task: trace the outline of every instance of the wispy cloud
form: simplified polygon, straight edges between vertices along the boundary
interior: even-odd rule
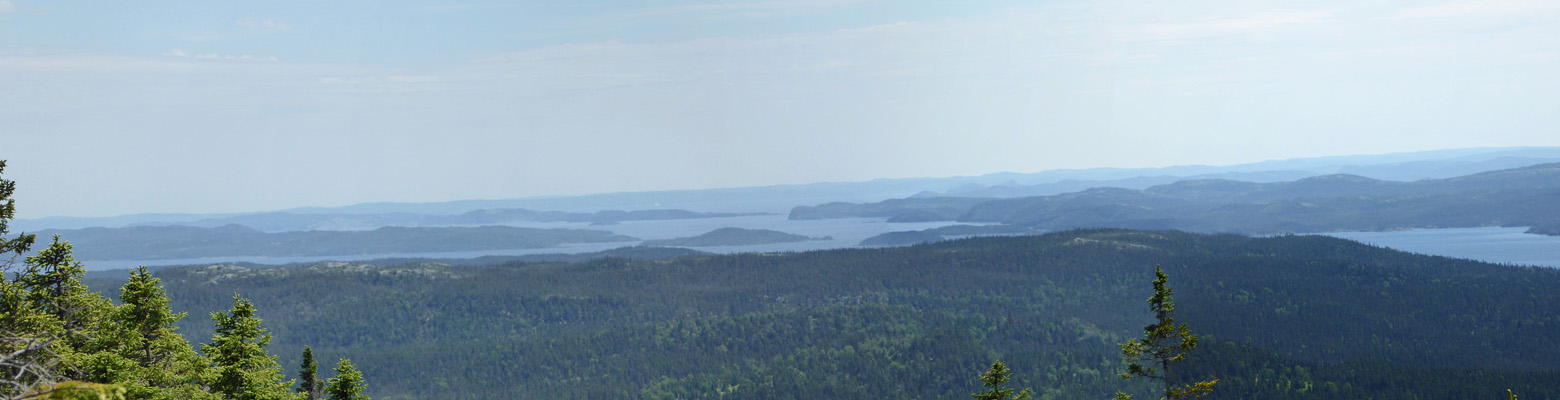
[[[1156,40],[1181,40],[1236,35],[1246,35],[1270,32],[1305,25],[1324,23],[1334,14],[1330,11],[1320,10],[1293,10],[1213,19],[1201,21],[1166,24],[1151,24],[1127,30],[1143,34],[1143,39]]]
[[[386,80],[396,83],[416,83],[433,82],[438,80],[438,77],[434,76],[408,75],[396,75],[387,77]]]
[[[1499,0],[1495,1],[1478,1],[1444,4],[1407,9],[1396,15],[1401,18],[1434,18],[1457,17],[1498,14],[1513,14],[1537,11],[1555,11],[1560,10],[1560,4],[1550,1],[1510,1]]]
[[[22,52],[0,51],[0,71],[33,72],[42,72],[56,74],[69,74],[81,72],[181,72],[186,71],[192,66],[185,62],[139,57],[130,57],[115,55],[72,52]]]
[[[248,54],[240,54],[236,55],[232,54],[206,53],[192,56],[197,59],[216,60],[243,61],[254,61],[275,62],[279,60],[276,57],[272,56],[255,56]]]
[[[840,32],[864,32],[881,31],[905,27],[913,24],[911,22],[903,21],[893,23],[869,26],[858,28],[844,28],[837,30]]]
[[[293,28],[289,23],[265,19],[245,18],[235,21],[235,25],[246,29],[267,30],[287,30]]]
[[[257,61],[274,62],[279,61],[275,56],[256,56],[248,54],[232,54],[206,53],[192,54],[181,49],[176,48],[161,53],[159,55],[183,58],[191,58],[205,60],[251,61]]]
[[[652,15],[698,14],[722,17],[767,17],[796,14],[867,2],[871,0],[770,0],[764,1],[721,2],[672,6],[644,10],[643,14]]]
[[[421,5],[411,7],[411,10],[433,12],[457,12],[477,10],[483,10],[509,8],[519,7],[519,5],[506,3],[499,4],[477,3],[456,3],[454,4],[443,4]]]
[[[0,13],[7,13],[15,10],[16,6],[9,0],[0,0]]]

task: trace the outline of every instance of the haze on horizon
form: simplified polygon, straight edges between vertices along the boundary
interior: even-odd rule
[[[0,159],[10,160],[5,177],[18,182],[18,217],[97,216],[155,212],[238,212],[383,201],[414,202],[1018,172],[1064,168],[1223,165],[1274,159],[1470,147],[1560,146],[1560,3],[1536,1],[1321,1],[1302,4],[1221,0],[1151,3],[1106,0],[909,2],[854,0],[473,2],[439,5],[408,1],[280,1],[248,4],[175,1],[158,3],[0,0]]]

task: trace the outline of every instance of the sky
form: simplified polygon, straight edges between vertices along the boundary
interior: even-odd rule
[[[418,202],[1021,172],[1063,168],[1223,165],[1274,159],[1471,147],[1560,145],[1560,2],[1489,0],[1419,1],[1105,0],[1001,1],[753,0],[434,2],[393,0],[155,1],[0,0],[0,159],[10,160],[3,177],[17,181],[18,217],[237,212],[384,201]]]

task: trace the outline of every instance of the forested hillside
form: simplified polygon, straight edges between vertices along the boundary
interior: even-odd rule
[[[1523,399],[1560,399],[1560,341],[1553,334],[1560,321],[1560,271],[1407,254],[1328,237],[1294,236],[1259,238],[1160,231],[1087,230],[1037,236],[970,239],[899,248],[841,250],[786,254],[703,255],[665,260],[606,259],[580,263],[519,263],[490,267],[458,267],[423,263],[391,268],[341,263],[283,270],[217,266],[160,270],[175,309],[198,314],[230,307],[234,292],[253,299],[286,366],[302,346],[359,361],[375,398],[960,398],[980,387],[975,378],[997,358],[1017,374],[1009,386],[1034,388],[1040,398],[1107,398],[1118,389],[1145,394],[1146,383],[1121,380],[1117,344],[1136,335],[1151,318],[1145,306],[1154,265],[1163,265],[1177,294],[1179,319],[1206,336],[1174,379],[1184,381],[1214,376],[1221,380],[1212,398],[1488,398],[1513,388]],[[210,327],[190,318],[180,331],[190,338],[209,338]],[[93,288],[118,287],[104,280]]]

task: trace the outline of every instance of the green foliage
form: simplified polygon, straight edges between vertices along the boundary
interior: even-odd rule
[[[14,181],[0,178],[0,257],[6,257],[6,261],[0,262],[0,266],[9,267],[11,257],[22,254],[29,250],[35,239],[34,235],[21,234],[13,238],[8,238],[9,232],[9,223],[14,217],[16,207],[13,197],[16,186]],[[6,166],[6,160],[0,160],[0,175],[2,175]],[[0,274],[6,272],[4,268],[0,268]],[[5,278],[0,275],[0,282]]]
[[[14,215],[13,183],[0,178],[0,256],[9,257],[0,263],[0,399],[80,399],[219,400],[225,398],[211,390],[226,384],[228,399],[290,399],[284,383],[279,396],[271,395],[265,380],[265,361],[276,362],[264,353],[266,338],[259,338],[258,319],[249,319],[254,309],[236,306],[233,314],[219,319],[218,331],[225,333],[210,350],[224,356],[224,365],[212,369],[211,361],[197,353],[173,326],[187,314],[175,313],[160,280],[143,267],[132,272],[117,293],[122,304],[116,306],[104,296],[90,290],[83,279],[85,267],[75,259],[72,245],[56,236],[49,246],[24,260],[24,269],[12,271],[14,257],[29,249],[32,237],[6,238],[9,219]],[[233,375],[242,378],[240,385],[229,384]]]
[[[28,277],[32,269],[12,271],[16,258],[29,251],[36,238],[32,235],[22,234],[13,238],[9,236],[9,223],[15,212],[14,190],[16,182],[0,178],[0,395],[9,398],[31,394],[50,387],[62,377],[58,369],[63,360],[56,351],[56,340],[65,333],[58,319],[41,309],[35,302],[35,298],[28,285],[18,281]],[[0,174],[4,171],[7,162],[0,160]]]
[[[1560,382],[1560,375],[1551,370],[1521,371],[1504,371],[1430,368],[1377,361],[1355,361],[1339,363],[1313,363],[1281,357],[1267,350],[1216,338],[1206,338],[1194,354],[1190,354],[1180,370],[1200,376],[1220,376],[1217,396],[1278,400],[1329,399],[1361,399],[1366,398],[1401,400],[1432,398],[1464,399],[1489,398],[1491,388],[1510,387],[1526,393],[1547,394],[1547,399],[1555,399],[1554,382]]]
[[[362,375],[350,361],[344,358],[339,361],[335,370],[336,376],[329,379],[324,391],[328,400],[371,400],[363,392],[366,388],[366,384]]]
[[[136,350],[135,359],[139,365],[149,367],[165,367],[170,361],[170,346],[189,348],[186,342],[176,335],[173,324],[186,317],[187,313],[173,313],[169,304],[170,300],[161,286],[161,281],[150,274],[144,266],[132,272],[130,279],[121,290],[120,298],[122,303],[116,316],[123,327],[134,333],[133,343],[130,347]]]
[[[299,382],[298,392],[303,394],[303,400],[316,400],[321,392],[322,385],[316,378],[317,370],[317,366],[311,347],[305,346],[301,358],[298,383]]]
[[[35,357],[27,362],[41,368],[34,375],[40,385],[62,380],[81,380],[90,378],[91,368],[104,357],[98,353],[97,331],[108,328],[113,305],[99,293],[91,292],[82,281],[83,266],[74,260],[71,245],[56,238],[48,247],[25,259],[25,267],[0,289],[0,309],[7,311],[3,321],[9,344],[6,350],[21,351],[16,346],[26,343],[48,343],[47,348],[23,352]]]
[[[210,384],[212,391],[228,398],[244,400],[272,400],[293,398],[291,391],[292,381],[280,381],[283,377],[276,357],[270,355],[265,351],[272,338],[261,325],[261,320],[254,315],[255,309],[251,302],[234,294],[232,310],[226,313],[211,313],[217,327],[211,343],[202,346],[202,350],[212,360],[215,376]]]
[[[1027,399],[1031,398],[1031,390],[1026,388],[1014,396],[1014,389],[1005,389],[1002,385],[1010,379],[1010,370],[1000,361],[995,361],[989,370],[981,375],[979,379],[987,389],[984,391],[970,395],[978,400],[1008,400]]]
[[[174,314],[159,279],[154,277],[144,267],[132,272],[129,279],[120,291],[121,304],[110,313],[110,320],[96,327],[89,347],[93,352],[82,361],[87,379],[98,382],[119,382],[125,387],[129,396],[138,399],[181,399],[214,398],[199,382],[207,371],[209,361],[195,352],[192,346],[179,334],[173,324],[185,317],[184,313]]]
[[[26,258],[25,269],[15,280],[27,294],[25,300],[38,310],[57,319],[66,331],[75,331],[92,322],[92,318],[99,316],[92,313],[100,310],[93,307],[103,305],[98,294],[89,292],[80,279],[85,270],[82,264],[76,261],[72,253],[72,246],[55,236],[53,242],[35,255]],[[66,339],[74,343],[80,339],[73,336]]]
[[[1186,352],[1198,346],[1198,339],[1185,324],[1176,324],[1172,315],[1175,310],[1173,291],[1168,285],[1168,275],[1156,265],[1153,295],[1147,300],[1156,319],[1156,323],[1145,326],[1143,337],[1120,344],[1123,359],[1127,364],[1127,372],[1119,375],[1125,379],[1141,377],[1162,381],[1164,387],[1164,399],[1175,399],[1189,397],[1201,398],[1210,393],[1218,379],[1193,383],[1173,388],[1169,371],[1169,364],[1184,361]],[[1118,397],[1131,397],[1118,392]]]

